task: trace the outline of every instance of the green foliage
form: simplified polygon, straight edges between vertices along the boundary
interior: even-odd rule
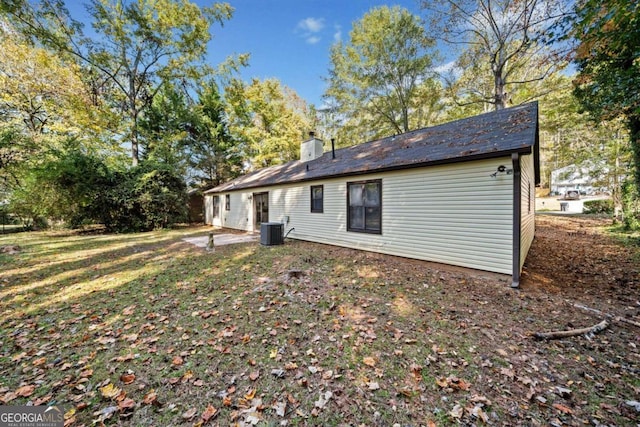
[[[228,3],[217,3],[210,7],[201,8],[188,0],[143,0],[137,1],[91,0],[88,9],[95,34],[94,38],[83,36],[79,23],[71,19],[61,0],[41,0],[37,2],[14,1],[2,8],[17,24],[21,32],[57,52],[75,59],[83,64],[104,82],[100,86],[100,97],[116,111],[121,112],[120,121],[124,124],[122,137],[130,140],[133,166],[139,162],[139,120],[149,108],[159,90],[167,82],[197,79],[211,71],[203,63],[210,38],[210,25],[215,22],[221,23],[230,18],[233,10]]]
[[[186,217],[186,186],[182,178],[166,165],[149,162],[145,162],[124,172],[115,172],[112,177],[112,185],[106,189],[102,203],[99,219],[110,231],[125,232],[146,231],[169,227],[178,222],[184,221]]]
[[[634,180],[629,179],[625,181],[622,187],[623,223],[626,230],[632,231],[636,231],[640,230],[640,198],[638,194],[638,188]]]
[[[572,34],[579,43],[576,53],[575,61],[578,67],[578,77],[576,81],[575,93],[585,110],[589,111],[596,121],[620,118],[625,120],[629,133],[633,155],[633,165],[635,169],[635,185],[640,188],[640,91],[640,67],[638,61],[638,53],[640,49],[640,3],[632,0],[587,0],[577,4]]]
[[[198,103],[195,107],[196,124],[191,130],[191,137],[187,147],[189,167],[191,172],[192,184],[197,187],[206,188],[228,181],[240,175],[243,167],[244,149],[242,140],[238,138],[233,138],[228,128],[225,113],[225,103],[220,94],[217,84],[212,80],[199,89]]]
[[[344,118],[344,127],[349,131],[338,139],[353,139],[357,142],[396,133],[401,133],[428,125],[432,115],[438,110],[440,95],[440,86],[433,78],[432,63],[435,55],[435,40],[427,35],[420,19],[403,8],[382,6],[371,10],[360,20],[354,23],[347,42],[339,42],[332,46],[330,75],[328,79],[329,86],[324,97],[333,105],[338,115]]]
[[[588,200],[584,201],[583,206],[583,213],[588,214],[605,214],[609,215],[614,213],[614,205],[612,199],[603,199],[601,200]]]
[[[225,91],[229,130],[234,139],[245,142],[244,151],[244,157],[249,159],[255,169],[285,163],[298,158],[300,143],[305,137],[305,133],[312,128],[314,122],[311,109],[307,105],[294,91],[284,86],[276,79],[268,79],[261,81],[254,78],[250,84],[237,80],[232,81]]]
[[[9,211],[20,216],[26,224],[38,224],[43,227],[49,220],[75,228],[86,224],[103,223],[110,231],[142,231],[168,227],[177,222],[184,220],[186,213],[186,187],[182,178],[168,166],[146,162],[137,167],[122,171],[108,167],[100,158],[72,149],[57,153],[23,177],[21,186],[11,193]]]

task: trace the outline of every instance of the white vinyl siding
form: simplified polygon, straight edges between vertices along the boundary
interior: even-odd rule
[[[270,221],[283,222],[288,217],[289,222],[285,224],[285,232],[292,238],[366,250],[508,274],[512,274],[512,255],[513,175],[500,174],[493,179],[490,175],[501,165],[511,166],[511,157],[501,158],[364,175],[249,189],[231,193],[231,211],[222,213],[225,217],[223,226],[252,231],[253,205],[248,195],[268,190]],[[347,232],[347,182],[373,180],[382,180],[382,235]],[[324,207],[323,214],[309,213],[311,185],[323,185]]]
[[[253,230],[253,217],[254,213],[253,209],[252,196],[253,192],[249,191],[250,192],[242,192],[220,193],[220,198],[222,206],[221,213],[221,227],[252,231],[260,231],[258,230]],[[225,202],[227,194],[230,196],[229,205],[230,209],[226,211]]]
[[[204,195],[205,209],[205,224],[214,226],[219,227],[223,227],[223,222],[222,213],[224,212],[222,209],[222,204],[224,200],[224,196],[214,195]],[[218,197],[218,215],[215,215],[214,210],[215,205],[214,202],[214,197]]]
[[[520,158],[521,170],[521,228],[520,251],[520,269],[522,269],[527,255],[533,241],[535,233],[535,177],[533,155],[527,155]]]

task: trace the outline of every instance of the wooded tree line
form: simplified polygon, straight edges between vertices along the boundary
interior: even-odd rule
[[[232,57],[216,67],[206,63],[208,41],[234,13],[226,2],[203,8],[188,0],[90,0],[87,5],[93,31],[88,32],[70,16],[62,0],[0,0],[0,205],[30,223],[55,220],[74,226],[98,222],[113,230],[137,230],[164,227],[185,219],[187,191],[208,188],[251,170],[297,159],[300,143],[313,128],[325,139],[335,138],[339,146],[346,146],[532,100],[540,100],[544,179],[552,168],[589,161],[617,189],[617,201],[628,200],[625,218],[637,220],[636,188],[640,173],[625,183],[616,181],[632,174],[640,159],[638,7],[632,0],[580,1],[574,5],[565,0],[425,0],[421,17],[399,7],[376,7],[354,23],[348,38],[332,45],[324,104],[316,110],[276,79],[242,81],[236,72],[250,61],[248,53]],[[456,59],[445,64],[437,48],[439,42],[455,47]],[[576,69],[574,76],[567,70],[571,63]]]

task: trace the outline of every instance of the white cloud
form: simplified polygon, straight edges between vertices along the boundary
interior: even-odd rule
[[[435,73],[444,74],[454,72],[457,70],[456,63],[455,61],[451,61],[447,63],[446,63],[434,68]]]
[[[309,44],[314,44],[318,43],[321,39],[320,37],[316,36],[311,36],[307,38],[306,41]]]
[[[341,26],[336,24],[335,26],[334,24],[334,34],[333,36],[334,42],[338,42],[341,41],[342,35]]]
[[[301,30],[308,33],[316,33],[320,31],[324,28],[324,18],[317,18],[309,17],[298,22],[297,29]]]

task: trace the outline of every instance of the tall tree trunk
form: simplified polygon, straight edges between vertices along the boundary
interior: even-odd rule
[[[501,72],[497,72],[494,76],[495,83],[494,88],[494,100],[495,110],[500,110],[506,108],[506,104],[507,94],[505,90],[505,82]]]
[[[634,167],[635,175],[634,174],[637,194],[640,192],[640,115],[631,113],[627,120],[627,125],[629,130],[633,161],[632,162],[632,166]],[[640,194],[635,195],[640,197]]]
[[[130,136],[131,140],[131,148],[132,166],[134,167],[138,165],[139,161],[139,147],[137,121],[139,113],[136,107],[135,103],[135,99],[131,99],[130,111],[131,117],[131,132]]]

